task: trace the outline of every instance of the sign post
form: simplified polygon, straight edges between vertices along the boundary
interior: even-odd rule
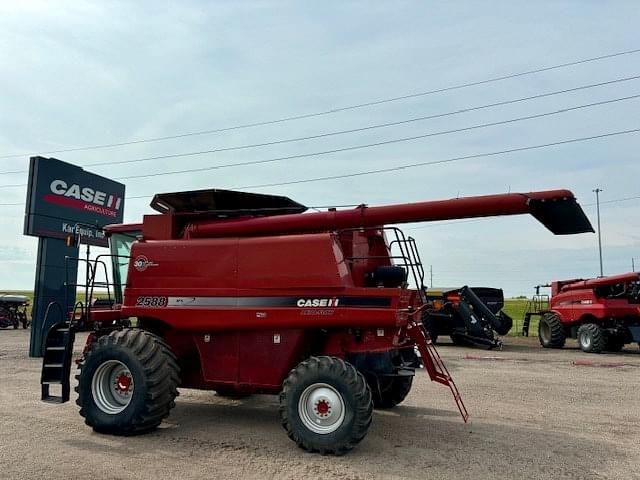
[[[86,171],[80,167],[52,158],[32,157],[30,161],[29,178],[26,204],[24,234],[39,237],[30,347],[29,354],[33,357],[41,356],[46,334],[52,324],[62,320],[61,315],[66,316],[71,312],[75,303],[75,289],[78,267],[78,245],[68,246],[65,240],[71,235],[76,236],[83,244],[107,247],[109,242],[101,228],[108,224],[123,222],[125,185]],[[47,310],[51,311],[49,317],[45,318]]]

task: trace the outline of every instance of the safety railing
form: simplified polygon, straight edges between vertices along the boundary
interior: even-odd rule
[[[84,303],[80,301],[75,303],[72,310],[70,312],[72,321],[76,319],[76,313],[80,310],[80,317],[81,321],[90,318],[90,312],[94,302],[98,295],[106,301],[106,305],[101,305],[101,308],[113,308],[117,297],[116,290],[122,287],[119,282],[114,281],[113,271],[109,272],[108,262],[113,267],[117,265],[119,261],[124,260],[128,263],[130,258],[129,256],[106,254],[101,254],[92,259],[73,257],[65,257],[65,306],[70,304],[68,296],[70,288],[76,295],[79,289],[84,289]],[[85,277],[84,282],[72,281],[69,277],[69,271],[76,271],[79,265],[85,265]],[[70,268],[75,262],[76,268]]]
[[[364,227],[362,228],[341,229],[339,233],[351,231],[381,231],[386,236],[391,237],[387,246],[389,250],[390,254],[385,256],[369,256],[359,257],[353,256],[345,257],[345,261],[352,262],[360,260],[377,259],[388,259],[396,266],[406,268],[418,290],[420,296],[423,302],[427,300],[424,285],[424,269],[414,237],[407,237],[402,230],[396,227]]]

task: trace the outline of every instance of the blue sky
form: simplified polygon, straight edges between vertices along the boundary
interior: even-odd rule
[[[213,129],[318,111],[464,83],[640,47],[637,34],[640,12],[637,2],[179,2],[40,2],[1,2],[0,7],[0,156],[23,152],[23,156],[0,159],[0,171],[26,169],[29,153]],[[609,139],[340,180],[265,188],[256,190],[287,195],[307,205],[396,203],[511,191],[571,188],[583,204],[593,204],[595,186],[601,186],[603,202],[640,195],[639,133]],[[126,180],[128,196],[187,189],[261,184],[380,168],[557,141],[640,127],[637,99],[521,122],[342,153],[192,174]],[[533,285],[559,278],[598,274],[596,235],[554,237],[529,216],[478,221],[405,226],[420,244],[424,264],[433,265],[435,285],[499,285],[510,295],[531,293]],[[402,120],[640,74],[640,53],[503,81],[287,123],[117,148],[57,154],[57,158],[81,165],[269,141]],[[533,101],[354,134],[260,148],[91,169],[97,173],[114,177],[281,157],[457,128],[639,94],[640,79]],[[640,200],[603,204],[602,215],[605,274],[630,270],[632,256],[640,264]],[[22,236],[22,207],[0,207],[0,288],[19,289],[33,287],[37,239]],[[126,221],[136,221],[149,210],[148,199],[134,199],[126,203]],[[0,188],[0,203],[24,202],[25,188]],[[25,174],[0,175],[0,185],[25,183]],[[595,224],[595,207],[584,207]]]

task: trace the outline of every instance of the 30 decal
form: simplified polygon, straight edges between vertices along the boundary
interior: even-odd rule
[[[139,296],[136,301],[136,306],[141,307],[166,307],[168,303],[167,297],[161,296]]]

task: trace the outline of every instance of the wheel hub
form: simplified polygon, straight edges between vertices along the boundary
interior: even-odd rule
[[[129,394],[130,388],[132,384],[132,377],[128,374],[123,372],[116,378],[115,383],[116,388],[120,393],[125,395]]]
[[[546,342],[550,341],[550,337],[551,337],[550,333],[550,329],[548,325],[544,323],[542,323],[540,327],[540,331],[542,339]]]
[[[330,415],[331,411],[331,406],[329,402],[323,399],[323,400],[318,401],[315,405],[315,410],[316,414],[320,417],[326,417]]]
[[[584,348],[589,348],[591,344],[591,339],[589,335],[587,333],[583,332],[581,336],[581,343]]]
[[[342,397],[338,391],[330,385],[321,383],[311,385],[305,389],[300,397],[298,408],[300,418],[305,427],[314,432],[320,434],[328,434],[333,432],[341,426],[344,420],[345,414],[345,405]]]
[[[97,407],[106,414],[117,414],[123,411],[130,403],[134,390],[134,382],[132,374],[125,364],[116,360],[107,360],[100,365],[96,370],[91,381],[91,386],[93,399]]]

